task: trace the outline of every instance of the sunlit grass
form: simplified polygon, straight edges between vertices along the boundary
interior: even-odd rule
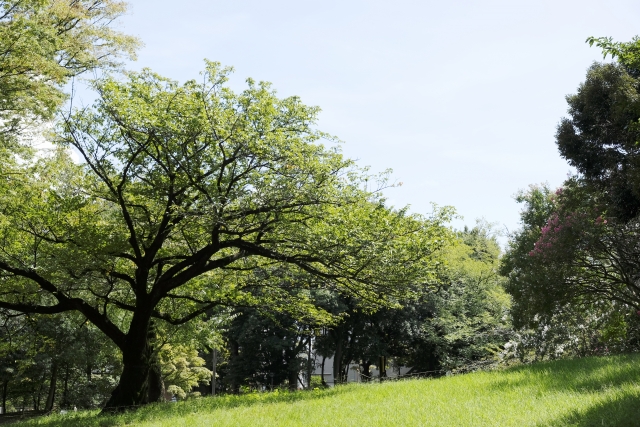
[[[152,405],[131,413],[108,417],[98,416],[96,411],[45,417],[17,424],[21,426],[108,426],[131,425],[148,427],[191,426],[410,426],[629,426],[640,425],[640,355],[632,355],[551,362],[499,371],[477,373],[436,379],[343,386],[335,389],[293,393],[270,393],[200,399],[184,402]]]

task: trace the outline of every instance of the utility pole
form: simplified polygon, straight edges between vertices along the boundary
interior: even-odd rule
[[[217,356],[217,352],[216,348],[213,348],[212,355],[212,379],[211,383],[212,387],[212,396],[215,396],[216,380],[216,374]]]
[[[308,385],[307,383],[307,387],[310,391],[311,387],[312,363],[311,361],[312,345],[312,336],[310,333],[309,337],[308,348],[308,354],[307,379]]]

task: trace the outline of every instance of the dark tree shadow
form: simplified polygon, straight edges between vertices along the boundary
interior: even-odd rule
[[[206,398],[170,403],[159,403],[146,405],[139,408],[122,413],[112,415],[108,414],[103,415],[96,413],[92,415],[82,414],[70,414],[63,416],[44,417],[17,423],[15,427],[44,426],[69,427],[105,427],[135,425],[149,420],[191,415],[198,412],[205,413],[220,409],[230,409],[240,407],[248,407],[256,405],[274,404],[286,402],[310,401],[331,396],[335,396],[353,391],[353,387],[338,386],[333,388],[310,391],[259,393],[254,393],[238,395],[226,395],[213,398]]]
[[[640,396],[626,396],[598,404],[582,412],[574,412],[560,418],[548,424],[550,426],[601,427],[633,427],[640,426]]]
[[[522,373],[522,376],[506,376],[502,379],[493,382],[490,387],[497,391],[508,388],[519,387],[528,387],[535,383],[537,387],[549,391],[565,391],[570,390],[578,392],[589,392],[601,390],[605,388],[617,387],[640,380],[640,357],[636,355],[623,355],[612,357],[592,357],[579,360],[563,360],[516,367],[505,370],[505,373]],[[640,418],[636,425],[640,426]]]

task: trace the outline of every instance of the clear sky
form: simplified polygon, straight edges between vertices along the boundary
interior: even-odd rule
[[[480,216],[512,231],[518,227],[519,208],[512,195],[531,184],[545,182],[558,187],[571,170],[555,149],[554,136],[556,124],[566,111],[565,95],[574,92],[590,64],[602,58],[600,51],[585,44],[587,36],[611,36],[623,42],[640,33],[640,3],[636,0],[506,1],[326,0],[322,1],[264,0],[130,0],[130,13],[118,24],[121,30],[139,37],[145,44],[132,68],[150,67],[158,73],[182,81],[199,76],[203,57],[236,67],[232,85],[240,90],[245,77],[272,82],[281,96],[299,95],[305,103],[323,108],[318,128],[344,140],[343,153],[378,172],[391,167],[403,186],[386,191],[394,206],[411,205],[412,212],[429,213],[431,203],[454,206],[465,219],[455,225],[473,225]]]

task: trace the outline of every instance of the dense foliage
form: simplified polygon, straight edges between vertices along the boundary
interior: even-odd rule
[[[310,340],[315,359],[311,362],[319,365],[321,373],[332,373],[333,383],[345,383],[350,370],[357,366],[362,381],[372,380],[372,366],[384,377],[387,371],[401,366],[410,367],[409,375],[439,376],[448,371],[467,371],[494,364],[500,359],[505,344],[512,338],[509,315],[510,300],[502,288],[502,280],[497,271],[500,249],[488,225],[481,222],[476,228],[452,234],[450,243],[438,252],[438,272],[429,283],[413,286],[410,296],[398,300],[400,306],[366,310],[356,297],[325,290],[315,291],[312,296],[318,305],[334,315],[337,320],[330,326],[301,321],[285,313],[252,309],[239,311],[223,334],[226,341],[225,361],[220,368],[222,390],[237,391],[242,388],[261,389],[286,384],[293,389],[307,386],[308,354]],[[323,375],[319,381],[326,384]]]
[[[523,228],[512,237],[509,249],[502,260],[501,269],[507,277],[506,289],[513,297],[512,317],[518,331],[513,350],[522,360],[635,350],[638,346],[638,320],[635,297],[632,291],[634,284],[629,280],[635,260],[625,260],[630,254],[626,245],[633,241],[635,235],[616,231],[623,225],[609,219],[584,197],[594,195],[585,191],[580,181],[574,179],[567,182],[563,189],[553,193],[547,186],[532,187],[518,196],[518,200],[525,205],[521,215]]]
[[[587,71],[586,80],[580,85],[576,94],[568,96],[569,116],[560,122],[556,137],[559,151],[578,172],[553,193],[548,187],[534,187],[517,197],[525,205],[521,215],[522,229],[512,236],[509,249],[503,260],[502,271],[508,278],[507,290],[515,297],[513,315],[517,326],[530,329],[524,333],[523,343],[534,344],[536,357],[541,354],[582,354],[636,349],[640,295],[638,286],[640,245],[640,185],[638,144],[640,117],[638,98],[640,92],[639,39],[626,43],[616,43],[607,38],[593,39],[589,43],[596,44],[617,60],[613,63],[595,64]]]

